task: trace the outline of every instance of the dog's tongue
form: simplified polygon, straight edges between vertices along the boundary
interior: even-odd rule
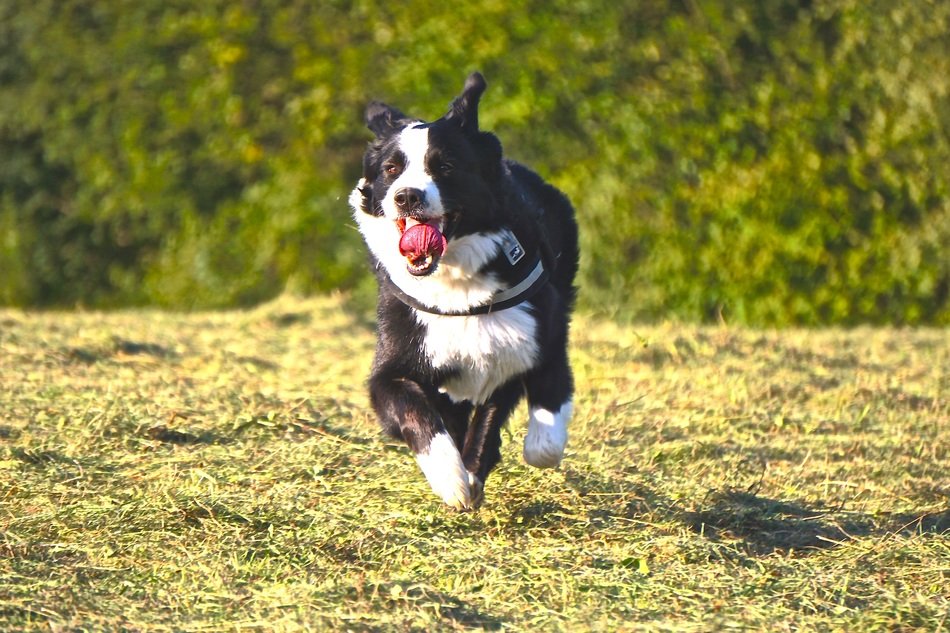
[[[432,225],[419,223],[407,228],[400,238],[399,245],[400,253],[405,257],[415,260],[429,256],[441,256],[446,247],[446,240],[442,233]]]

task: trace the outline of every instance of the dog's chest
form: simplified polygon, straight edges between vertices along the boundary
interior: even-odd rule
[[[526,306],[517,306],[500,312],[471,316],[442,316],[420,313],[416,316],[425,329],[423,344],[425,353],[434,368],[452,370],[457,374],[440,386],[455,402],[470,401],[476,404],[484,403],[496,389],[512,378],[531,369],[536,365],[539,354],[539,345],[537,339],[537,323]]]

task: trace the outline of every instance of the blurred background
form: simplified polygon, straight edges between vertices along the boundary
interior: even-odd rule
[[[495,1],[468,3],[310,0],[7,0],[0,5],[0,304],[30,307],[116,307],[150,305],[184,309],[248,306],[288,291],[316,294],[338,289],[371,302],[373,284],[346,199],[360,172],[360,158],[370,136],[361,119],[366,101],[379,98],[429,121],[442,115],[472,69],[482,70],[490,85],[481,105],[481,127],[497,132],[509,157],[525,162],[566,192],[578,210],[582,234],[581,308],[622,321],[725,321],[759,326],[950,323],[950,2],[861,0]]]

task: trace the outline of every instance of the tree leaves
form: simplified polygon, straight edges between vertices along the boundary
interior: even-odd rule
[[[940,4],[753,2],[681,3],[537,2],[517,6],[493,2],[448,7],[425,1],[393,4],[260,0],[250,3],[88,2],[16,1],[0,13],[0,302],[27,305],[120,305],[150,303],[183,307],[248,304],[271,296],[289,282],[305,292],[355,287],[366,278],[365,258],[345,202],[368,138],[360,117],[366,102],[380,98],[424,119],[442,115],[467,73],[481,69],[488,81],[479,123],[499,134],[510,157],[526,162],[567,192],[578,208],[582,229],[582,305],[621,319],[726,319],[771,325],[861,322],[950,323],[950,231],[949,46],[950,7]]]

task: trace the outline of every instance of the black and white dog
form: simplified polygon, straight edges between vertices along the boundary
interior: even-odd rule
[[[363,176],[349,198],[358,227],[370,251],[378,281],[378,344],[369,382],[371,402],[385,432],[408,443],[433,490],[450,506],[468,510],[481,504],[485,479],[500,459],[501,427],[522,397],[527,394],[530,416],[523,451],[525,462],[536,467],[558,467],[567,441],[567,426],[572,410],[573,381],[567,351],[569,321],[575,295],[573,283],[578,264],[577,228],[571,204],[565,196],[527,168],[504,158],[498,137],[478,129],[478,104],[487,84],[480,73],[472,73],[445,116],[428,124],[379,102],[369,104],[365,122],[376,137],[364,155]]]

